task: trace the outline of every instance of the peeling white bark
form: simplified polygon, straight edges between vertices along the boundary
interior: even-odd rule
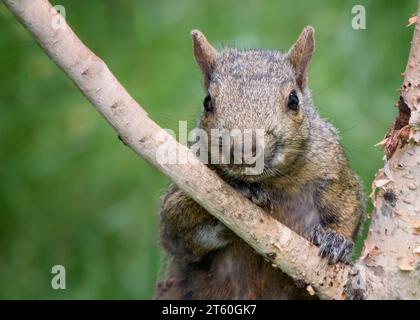
[[[396,193],[403,188],[409,198],[414,191],[418,198],[412,199],[412,204],[403,205],[405,196],[398,198],[394,215],[376,214],[368,242],[367,248],[377,245],[381,253],[373,256],[372,249],[362,262],[353,269],[341,264],[329,266],[326,260],[318,258],[318,249],[301,237],[268,215],[229,186],[191,154],[186,147],[176,143],[172,137],[161,129],[126,91],[109,70],[105,63],[89,50],[77,37],[65,22],[63,28],[53,30],[52,23],[55,12],[47,0],[2,0],[50,57],[73,81],[97,110],[102,114],[118,133],[126,144],[168,177],[191,197],[256,250],[283,271],[296,279],[303,279],[310,284],[310,291],[314,289],[320,298],[339,299],[347,297],[344,288],[347,283],[353,284],[347,293],[349,298],[353,298],[357,288],[361,287],[360,294],[367,298],[407,298],[419,296],[419,287],[411,284],[418,283],[418,271],[407,271],[395,270],[394,266],[398,264],[394,250],[408,258],[412,258],[417,249],[413,234],[409,234],[409,223],[398,216],[398,225],[391,216],[407,214],[410,219],[418,219],[419,211],[413,212],[420,208],[418,190],[411,190],[408,184],[400,183],[392,183]],[[175,142],[178,156],[194,159],[191,164],[183,164],[163,165],[156,160],[156,153],[163,140]],[[406,156],[407,172],[413,164],[407,159],[419,159],[418,154],[410,156],[405,148],[399,152]],[[389,224],[394,236],[383,233],[384,226]],[[417,166],[417,171],[413,171],[416,181],[420,181],[420,173]],[[383,208],[378,197],[377,206]],[[368,264],[373,259],[375,266]],[[411,147],[405,147],[410,150],[418,150]],[[377,272],[382,266],[383,272]],[[164,139],[156,139],[157,135]],[[406,283],[409,289],[405,290]]]
[[[385,287],[386,299],[420,299],[420,266],[419,262],[420,234],[420,146],[408,146],[398,149],[388,161],[389,170],[386,175],[383,171],[377,176],[383,179],[391,179],[381,189],[375,203],[374,219],[371,224],[361,263],[374,272]]]
[[[387,153],[385,168],[378,173],[373,186],[378,187],[380,191],[374,202],[375,208],[368,236],[360,263],[376,274],[384,288],[383,293],[387,299],[420,299],[420,144],[420,20],[420,10],[416,17],[410,19],[415,25],[415,29],[408,61],[404,76],[404,81],[400,91],[399,114],[385,143]]]

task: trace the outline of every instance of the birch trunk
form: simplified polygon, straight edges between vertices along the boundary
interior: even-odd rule
[[[403,74],[404,78],[403,84],[400,90],[400,98],[396,105],[399,109],[397,117],[383,142],[386,155],[384,169],[379,171],[373,183],[373,192],[379,191],[376,197],[372,194],[374,205],[373,219],[360,263],[372,271],[380,279],[385,290],[383,297],[393,299],[420,299],[420,161],[420,23],[420,15],[418,11],[417,16],[411,18],[410,23],[415,23],[415,28],[406,69]]]

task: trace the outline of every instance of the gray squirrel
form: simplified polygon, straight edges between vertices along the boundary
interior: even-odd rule
[[[285,53],[272,50],[239,50],[235,48],[226,48],[219,52],[214,49],[200,31],[192,30],[193,48],[195,59],[201,70],[206,93],[198,126],[208,132],[214,128],[264,129],[264,171],[258,175],[245,175],[245,165],[231,164],[209,164],[210,168],[216,172],[226,181],[276,219],[320,247],[320,254],[332,264],[339,262],[349,263],[355,238],[364,212],[364,200],[363,189],[358,177],[350,169],[335,128],[319,116],[313,104],[308,84],[308,66],[314,50],[314,29],[307,25],[289,51]],[[160,221],[160,241],[168,256],[168,265],[163,279],[156,285],[155,299],[299,299],[312,298],[301,283],[295,281],[265,260],[242,240],[174,185],[161,198]]]

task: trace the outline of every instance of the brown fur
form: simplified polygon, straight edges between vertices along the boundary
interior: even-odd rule
[[[308,237],[316,224],[331,228],[348,239],[355,236],[364,208],[363,192],[358,178],[349,168],[335,129],[332,125],[321,119],[314,108],[307,84],[307,67],[314,49],[313,28],[306,27],[290,51],[286,54],[275,51],[253,50],[244,51],[228,48],[218,54],[199,31],[192,31],[195,57],[203,73],[205,87],[212,99],[215,109],[211,113],[203,112],[198,126],[208,131],[213,128],[264,129],[266,134],[264,155],[267,166],[262,174],[255,176],[244,175],[244,165],[210,165],[226,181],[240,181],[259,184],[270,199],[272,206],[264,208],[268,213],[304,237]],[[168,254],[169,264],[164,280],[157,285],[156,298],[161,299],[301,299],[310,297],[304,288],[299,288],[293,280],[271,265],[245,243],[176,187],[172,185],[162,199],[161,218],[161,242]],[[286,105],[290,91],[296,89],[300,102],[298,111],[288,110]],[[274,161],[280,154],[282,161]]]

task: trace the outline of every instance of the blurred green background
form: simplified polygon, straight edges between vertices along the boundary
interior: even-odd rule
[[[0,5],[0,298],[85,298],[136,299],[151,298],[155,282],[162,268],[163,256],[158,245],[158,200],[169,181],[123,145],[109,125],[103,120],[68,79],[47,57],[4,6]],[[310,24],[316,28],[317,49],[310,68],[310,82],[315,102],[323,116],[330,119],[339,129],[352,167],[362,177],[368,193],[375,172],[382,166],[382,152],[373,145],[382,139],[396,112],[393,106],[398,97],[397,89],[402,81],[400,74],[405,67],[413,28],[406,28],[407,20],[416,10],[417,1],[243,1],[146,1],[60,0],[52,3],[64,5],[68,22],[83,41],[98,55],[103,58],[120,81],[162,127],[177,129],[177,120],[188,120],[193,123],[200,110],[203,96],[200,74],[193,60],[189,33],[192,28],[200,28],[215,46],[234,45],[244,48],[269,48],[288,49],[305,25]],[[351,27],[351,7],[356,4],[365,5],[367,15],[367,30],[354,31]],[[57,264],[64,265],[67,273],[66,290],[52,290],[51,285],[51,267]]]

